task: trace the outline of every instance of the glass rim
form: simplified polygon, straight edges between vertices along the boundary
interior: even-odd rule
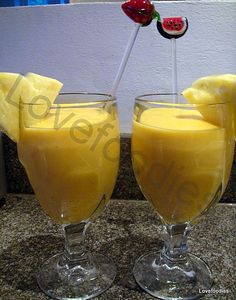
[[[54,101],[56,101],[58,97],[63,96],[94,96],[94,99],[90,99],[89,101],[85,99],[81,99],[82,101],[58,103],[51,103],[48,97],[46,96],[41,95],[35,96],[31,101],[20,100],[20,105],[27,105],[31,106],[38,105],[45,105],[45,102],[47,102],[48,106],[53,107],[61,104],[64,106],[69,106],[73,105],[75,106],[85,103],[83,104],[96,103],[100,103],[115,102],[116,100],[116,96],[114,96],[108,93],[90,92],[82,91],[80,92],[65,92],[59,93],[56,97]],[[38,98],[39,99],[43,100],[43,103],[37,103]],[[97,100],[95,96],[99,96]]]
[[[213,106],[233,103],[233,101],[218,101],[214,103],[179,103],[171,102],[171,98],[169,102],[161,102],[159,97],[165,96],[163,97],[174,96],[180,96],[187,101],[189,101],[180,93],[172,93],[168,92],[166,93],[162,92],[164,93],[154,93],[142,94],[136,97],[135,96],[135,101],[143,103],[150,103],[150,104],[155,102],[156,105],[162,105],[180,107],[190,107],[188,108],[199,106]],[[152,96],[156,96],[158,98],[156,99],[147,99]]]

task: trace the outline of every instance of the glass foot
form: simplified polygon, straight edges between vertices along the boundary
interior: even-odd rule
[[[133,271],[134,276],[136,281],[143,290],[155,297],[166,300],[177,299],[187,300],[201,298],[204,294],[200,292],[203,290],[210,289],[213,282],[211,272],[209,268],[205,262],[196,256],[191,254],[187,254],[187,260],[171,261],[158,252],[150,252],[140,257],[136,262]]]
[[[88,255],[85,260],[81,259],[76,261],[68,261],[64,254],[57,254],[46,261],[42,266],[37,276],[38,286],[50,297],[62,300],[73,299],[75,300],[90,299],[99,295],[109,288],[114,280],[116,275],[116,267],[110,259],[102,255],[98,254]]]

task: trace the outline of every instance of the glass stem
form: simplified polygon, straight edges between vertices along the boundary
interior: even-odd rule
[[[170,261],[186,261],[187,259],[187,249],[188,251],[187,241],[188,235],[190,231],[191,227],[189,223],[183,223],[185,224],[171,225],[165,225],[166,233],[165,238],[165,242],[164,247],[162,251],[162,257],[167,259]]]
[[[71,262],[76,261],[88,260],[88,254],[86,250],[85,249],[84,243],[84,239],[86,231],[89,226],[90,222],[80,222],[82,223],[65,225],[63,229],[64,229],[65,243],[64,254],[67,259]]]

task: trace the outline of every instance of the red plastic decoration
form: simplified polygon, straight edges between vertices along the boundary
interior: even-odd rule
[[[121,5],[122,8],[126,15],[130,18],[135,22],[145,26],[149,25],[152,22],[155,10],[155,8],[153,4],[148,0],[129,0]]]

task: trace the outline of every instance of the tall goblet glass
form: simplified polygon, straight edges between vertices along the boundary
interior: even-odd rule
[[[117,176],[119,161],[119,129],[116,105],[115,99],[111,95],[88,93],[76,93],[72,94],[62,94],[58,96],[57,103],[46,107],[45,102],[21,103],[20,128],[20,139],[18,145],[18,156],[24,166],[37,198],[45,212],[54,220],[63,226],[65,237],[65,245],[64,252],[51,257],[42,265],[37,278],[40,288],[48,295],[56,299],[89,299],[100,294],[111,286],[116,274],[116,268],[112,261],[103,255],[87,252],[83,245],[84,235],[92,219],[102,211],[110,198]]]
[[[137,260],[133,270],[136,281],[143,289],[152,295],[161,299],[198,299],[200,289],[209,289],[212,284],[212,277],[208,266],[198,257],[187,252],[187,238],[191,228],[198,218],[202,215],[215,203],[219,200],[228,182],[232,164],[234,148],[234,131],[232,103],[221,103],[209,105],[190,105],[179,95],[178,104],[173,104],[174,95],[167,95],[150,94],[137,97],[135,102],[134,111],[132,141],[132,160],[134,172],[139,185],[146,199],[150,201],[160,217],[165,229],[166,237],[163,250],[159,253],[154,251],[143,255]]]

